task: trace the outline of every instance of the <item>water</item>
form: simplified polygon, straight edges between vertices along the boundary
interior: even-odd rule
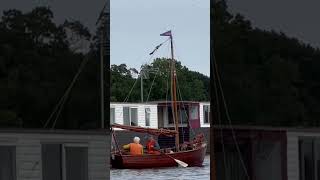
[[[210,157],[211,156],[207,155],[204,160],[203,167],[189,167],[185,168],[181,167],[161,168],[153,169],[141,169],[137,170],[131,169],[112,169],[110,172],[110,179],[113,180],[196,180],[206,180],[210,179]]]

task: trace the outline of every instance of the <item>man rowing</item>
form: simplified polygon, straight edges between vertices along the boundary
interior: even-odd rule
[[[128,150],[129,150],[130,154],[133,155],[143,155],[143,147],[140,143],[140,138],[138,137],[134,137],[133,141],[134,142],[123,146],[123,149]]]

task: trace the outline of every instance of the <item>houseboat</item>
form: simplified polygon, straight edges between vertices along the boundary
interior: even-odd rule
[[[109,171],[106,170],[109,168],[109,159],[105,159],[106,152],[110,152],[110,136],[108,135],[106,130],[89,130],[85,131],[73,130],[58,130],[36,129],[0,129],[0,180],[23,180],[27,179],[40,180],[73,180],[75,179],[80,180],[109,179]]]
[[[135,126],[158,129],[162,128],[169,129],[174,129],[174,125],[172,116],[168,113],[172,113],[172,104],[167,101],[152,101],[154,102],[142,103],[130,103],[110,102],[110,124],[117,124],[131,126]],[[189,141],[193,138],[196,133],[203,133],[207,140],[209,138],[209,134],[210,124],[209,120],[210,112],[210,102],[181,101],[178,101],[177,104],[179,110],[180,118],[179,127],[180,141]],[[119,144],[124,144],[129,143],[132,139],[138,133],[129,131],[120,131],[123,129],[117,128],[113,129],[118,132],[116,134]],[[170,137],[160,136],[158,139],[160,146],[165,148],[174,145],[174,137]],[[142,143],[145,143],[145,138],[142,138]],[[207,152],[209,152],[209,143],[208,145]],[[146,136],[146,133],[141,136]],[[187,122],[189,117],[189,123]]]
[[[123,103],[111,102],[110,105],[110,124],[118,124],[132,126],[136,126],[154,128],[158,128],[158,117],[157,104],[149,103]]]

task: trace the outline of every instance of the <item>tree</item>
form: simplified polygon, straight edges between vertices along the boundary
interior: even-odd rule
[[[143,80],[144,90],[144,100],[149,101],[170,100],[170,86],[169,59],[163,58],[157,58],[150,64],[146,64],[142,65],[143,72],[147,74],[148,78]],[[187,67],[181,65],[181,62],[178,61],[176,65],[177,75],[178,79],[178,83],[177,87],[180,91],[178,93],[178,100],[203,101],[208,101],[209,77],[208,77],[197,72],[190,71]],[[127,96],[129,102],[140,102],[140,88],[139,81],[133,77],[131,72],[129,68],[124,64],[118,65],[111,65],[111,97],[112,101],[125,101]],[[131,88],[132,90],[130,94]]]
[[[4,12],[0,22],[0,120],[0,126],[13,126],[18,127],[41,128],[43,127],[58,101],[64,93],[78,69],[80,64],[85,58],[89,58],[88,62],[66,101],[54,128],[69,128],[82,129],[96,128],[98,119],[98,72],[97,53],[94,48],[88,52],[78,52],[72,47],[76,41],[70,40],[70,33],[74,35],[79,40],[83,39],[91,42],[91,35],[87,29],[78,21],[67,21],[61,25],[53,23],[53,13],[49,8],[43,7],[38,7],[29,12],[23,13],[17,10],[9,10]],[[53,127],[55,116],[46,127]]]

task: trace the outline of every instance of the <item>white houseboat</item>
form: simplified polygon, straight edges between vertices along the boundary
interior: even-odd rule
[[[36,180],[86,180],[109,179],[109,164],[106,155],[110,148],[110,137],[105,130],[90,130],[86,131],[72,130],[51,130],[29,129],[0,129],[0,180],[25,180],[29,179]]]
[[[111,102],[110,105],[110,123],[113,124],[115,123],[123,125],[137,126],[153,128],[158,128],[158,121],[157,116],[158,118],[157,104],[151,103],[125,103]]]

